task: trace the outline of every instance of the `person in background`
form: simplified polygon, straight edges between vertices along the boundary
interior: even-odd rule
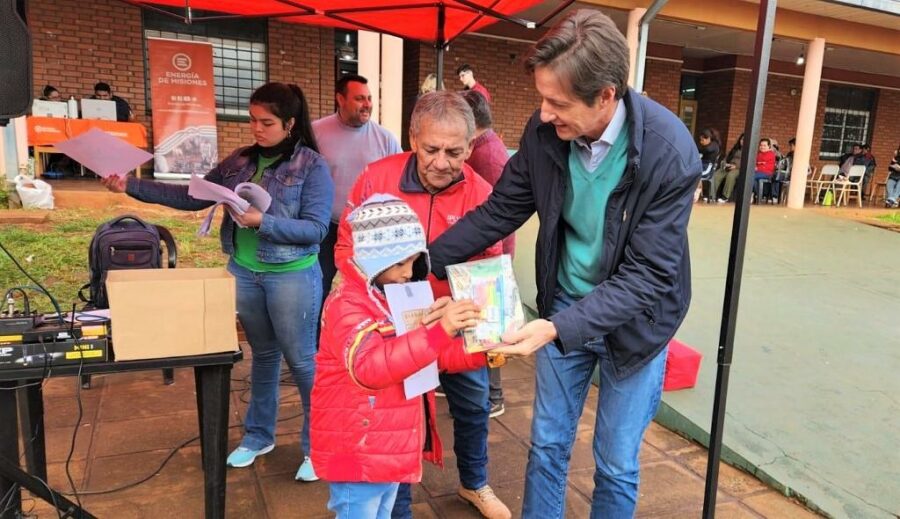
[[[721,142],[718,131],[712,128],[705,128],[698,134],[698,149],[700,156],[702,170],[701,179],[713,179],[720,154]],[[705,193],[706,199],[714,199],[716,193]]]
[[[340,519],[389,519],[400,483],[408,484],[422,481],[422,457],[441,466],[443,449],[438,432],[434,391],[407,399],[403,380],[436,361],[440,371],[453,372],[480,369],[485,365],[485,353],[466,354],[459,331],[477,324],[479,309],[471,300],[451,301],[446,296],[436,301],[419,326],[398,337],[384,295],[384,285],[424,280],[430,271],[424,230],[415,212],[405,203],[392,195],[374,194],[347,216],[347,223],[352,228],[353,258],[342,271],[341,280],[326,302],[312,398],[311,444],[313,460],[322,478],[330,483],[329,509]],[[377,231],[383,238],[371,239]]]
[[[610,17],[594,9],[571,10],[531,48],[526,61],[526,70],[532,73],[541,104],[525,127],[518,152],[511,157],[488,200],[469,213],[429,245],[434,275],[445,278],[446,267],[464,260],[519,228],[536,213],[539,217],[535,261],[539,318],[504,335],[500,353],[535,356],[535,397],[522,514],[525,519],[557,519],[565,516],[569,461],[593,375],[597,373],[599,390],[593,434],[594,482],[590,517],[631,518],[637,507],[641,440],[660,402],[668,343],[687,313],[691,292],[687,227],[701,170],[696,144],[681,120],[668,109],[628,88],[629,51],[625,38]]]
[[[437,76],[433,73],[429,73],[423,81],[420,87],[419,92],[420,96],[428,93],[437,90]],[[444,90],[444,84],[441,85],[441,90]]]
[[[406,202],[416,213],[426,232],[426,241],[434,240],[489,196],[492,187],[466,164],[475,132],[475,123],[471,109],[459,93],[441,89],[422,96],[417,100],[410,119],[409,138],[412,152],[394,155],[370,164],[357,180],[348,197],[344,216],[341,220],[335,252],[335,262],[339,270],[345,271],[354,254],[350,223],[345,218],[373,194],[390,194]],[[453,420],[454,448],[460,480],[459,496],[474,506],[488,519],[510,519],[511,513],[488,484],[488,428],[490,419],[489,380],[487,368],[439,376],[446,397]],[[411,485],[403,484],[399,489],[392,517],[411,518]],[[435,298],[450,295],[449,283],[428,276]],[[490,247],[465,259],[478,259],[499,255],[502,251],[498,238]]]
[[[320,244],[327,232],[334,187],[326,161],[318,152],[309,117],[309,108],[302,90],[294,84],[266,83],[251,94],[249,107],[250,125],[255,144],[239,148],[206,175],[206,180],[231,189],[244,182],[259,183],[272,197],[271,205],[265,214],[251,207],[242,216],[228,211],[222,219],[220,238],[223,252],[229,256],[228,271],[235,277],[238,317],[247,337],[252,353],[250,400],[244,422],[244,435],[238,447],[228,456],[227,464],[232,467],[248,467],[258,457],[274,450],[282,358],[286,363],[302,400],[304,421],[300,434],[300,449],[304,456],[294,479],[313,482],[318,479],[309,456],[310,396],[314,378],[317,322],[321,301],[322,277],[317,258]],[[111,191],[124,192],[135,199],[183,210],[196,211],[209,207],[213,202],[197,200],[188,195],[188,185],[164,183],[130,177],[111,176],[100,181]]]
[[[463,97],[472,109],[476,128],[472,151],[466,162],[472,169],[493,186],[498,182],[509,157],[506,147],[501,139],[492,129],[492,115],[490,107],[485,97],[475,90],[468,90],[463,93]],[[494,418],[502,415],[505,411],[501,379],[501,368],[492,366],[489,371],[490,396],[491,408],[490,416]],[[502,241],[503,254],[514,256],[515,242],[515,234],[511,234]]]
[[[128,102],[124,99],[116,95],[112,95],[111,86],[107,83],[103,82],[99,82],[94,85],[94,95],[90,97],[93,99],[110,100],[116,102],[116,117],[117,121],[122,122],[131,121],[135,119],[134,114]]]
[[[866,168],[863,180],[862,193],[867,194],[869,191],[869,186],[877,166],[876,160],[874,156],[871,152],[871,148],[869,144],[863,144],[862,149],[864,159],[863,164]]]
[[[856,143],[852,145],[851,151],[840,156],[838,161],[840,174],[845,178],[849,176],[850,168],[855,165],[866,165],[866,159],[862,143]]]
[[[716,171],[714,175],[714,184],[718,192],[721,185],[721,195],[717,200],[718,203],[723,203],[731,201],[738,175],[742,156],[742,150],[744,138],[744,134],[741,134],[726,156],[724,166]]]
[[[369,163],[402,151],[396,138],[386,129],[371,119],[372,99],[367,80],[364,76],[350,74],[340,77],[335,86],[335,100],[338,106],[336,112],[313,122],[312,126],[320,152],[328,163],[335,188],[328,233],[320,248],[319,261],[323,275],[323,301],[330,291],[336,272],[334,261],[334,246],[337,239],[338,223],[346,202],[348,193],[358,177]]]
[[[885,207],[892,208],[897,208],[900,203],[900,146],[899,144],[888,168],[889,172],[886,182],[886,190]]]
[[[778,201],[777,185],[773,181],[776,162],[775,154],[770,145],[770,139],[766,138],[762,138],[759,143],[758,152],[756,157],[753,190],[757,203],[761,203],[762,198],[764,194],[759,182],[761,180],[770,181],[770,200]]]
[[[59,102],[63,101],[60,92],[55,87],[50,85],[46,85],[43,89],[42,94],[40,98],[42,100]]]
[[[463,64],[458,67],[456,71],[458,77],[466,90],[473,90],[482,94],[490,104],[492,101],[492,97],[486,88],[474,79],[474,69],[469,64]]]

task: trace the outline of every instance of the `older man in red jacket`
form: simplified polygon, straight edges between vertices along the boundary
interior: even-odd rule
[[[349,195],[346,208],[339,225],[337,243],[335,247],[335,264],[342,271],[352,256],[352,235],[345,217],[370,196],[377,193],[394,195],[407,203],[417,215],[425,228],[426,240],[429,244],[470,211],[486,200],[492,187],[464,163],[471,151],[475,130],[474,118],[471,109],[459,94],[447,91],[437,91],[422,96],[416,104],[410,122],[410,145],[413,152],[394,155],[370,164],[357,180]],[[478,509],[484,517],[502,519],[512,517],[509,509],[496,497],[487,481],[487,440],[490,406],[488,396],[488,374],[485,367],[475,371],[441,375],[441,384],[447,398],[454,425],[454,446],[461,483],[459,495]],[[409,485],[402,485],[398,493],[393,517],[411,517]],[[428,275],[436,298],[451,294],[447,283]],[[501,254],[501,243],[496,243],[478,257],[494,256]]]

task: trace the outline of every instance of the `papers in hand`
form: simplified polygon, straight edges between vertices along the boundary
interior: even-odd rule
[[[94,128],[71,139],[54,144],[55,149],[83,165],[100,176],[105,178],[114,175],[122,176],[135,169],[154,156],[150,153],[134,146],[123,140],[97,128]]]
[[[251,206],[265,214],[271,204],[272,199],[270,194],[257,184],[246,182],[237,185],[233,191],[224,186],[207,181],[198,176],[193,176],[189,184],[188,195],[195,199],[216,202],[201,225],[198,234],[202,236],[208,235],[216,209],[223,204],[236,214],[243,215]]]
[[[427,313],[434,300],[433,293],[430,285],[427,281],[385,285],[385,294],[392,316],[394,326],[398,336],[403,335],[420,325],[421,320]],[[404,389],[407,399],[411,399],[435,388],[440,384],[437,362],[433,362],[427,366],[404,380]]]

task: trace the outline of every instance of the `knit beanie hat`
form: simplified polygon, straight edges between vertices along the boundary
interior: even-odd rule
[[[392,266],[405,260],[418,253],[422,253],[413,266],[413,279],[421,280],[425,278],[430,270],[430,262],[427,249],[424,230],[415,212],[403,201],[391,195],[383,194],[374,194],[366,200],[346,218],[352,230],[353,248],[353,261],[362,272],[369,285],[373,284],[376,277]]]

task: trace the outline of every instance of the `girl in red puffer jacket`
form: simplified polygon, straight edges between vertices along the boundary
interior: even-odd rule
[[[407,400],[403,380],[436,360],[441,371],[457,372],[480,368],[487,362],[484,354],[466,354],[457,331],[475,325],[480,311],[474,303],[443,298],[436,301],[419,327],[402,336],[396,335],[382,290],[384,284],[423,280],[430,270],[424,231],[416,215],[407,204],[390,195],[373,195],[347,217],[353,236],[353,260],[342,269],[342,281],[325,303],[311,409],[311,456],[318,475],[331,483],[328,507],[341,519],[389,518],[399,483],[412,483],[421,481],[423,457],[440,465],[442,449],[437,432],[433,392]]]

